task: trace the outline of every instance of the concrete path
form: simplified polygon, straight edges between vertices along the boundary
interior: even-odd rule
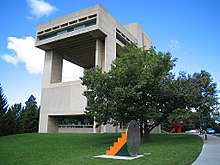
[[[209,135],[207,136],[207,140],[204,139],[204,135],[201,136],[204,142],[204,144],[202,150],[202,151],[197,159],[193,164],[194,165],[220,165],[220,137],[217,137],[213,135]]]

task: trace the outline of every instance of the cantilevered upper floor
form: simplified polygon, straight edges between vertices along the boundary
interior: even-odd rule
[[[147,48],[151,46],[151,40],[149,36],[144,32],[138,23],[134,23],[127,25],[123,26],[118,23],[101,5],[97,5],[92,7],[64,16],[48,22],[42,24],[37,27],[36,40],[36,47],[46,51],[52,50],[58,52],[62,52],[63,58],[80,66],[84,68],[90,68],[95,66],[95,62],[96,40],[98,39],[104,42],[106,35],[116,41],[116,56],[119,52],[121,47],[127,43],[135,43],[139,47],[147,46]]]

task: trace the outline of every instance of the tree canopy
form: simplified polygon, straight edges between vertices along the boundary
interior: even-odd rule
[[[6,130],[7,131],[5,127],[5,124],[7,119],[6,114],[8,106],[7,103],[7,99],[3,92],[3,90],[0,83],[0,136],[6,134]]]
[[[172,80],[169,86],[172,98],[168,98],[169,102],[174,102],[173,106],[170,106],[170,109],[173,109],[173,113],[169,114],[168,119],[169,123],[170,122],[175,119],[180,120],[181,118],[184,122],[183,124],[184,130],[191,129],[198,129],[200,126],[204,128],[210,127],[214,127],[215,121],[219,115],[218,108],[219,103],[218,102],[218,95],[217,84],[213,82],[210,74],[206,71],[202,70],[202,71],[198,73],[194,73],[193,75],[187,74],[185,72],[181,72],[177,78]]]
[[[124,47],[117,58],[113,61],[111,70],[108,72],[102,72],[101,68],[97,67],[86,70],[82,79],[82,84],[88,88],[84,93],[88,100],[88,104],[86,108],[86,113],[89,115],[94,116],[97,122],[101,124],[107,124],[107,123],[116,125],[121,122],[127,123],[134,119],[139,122],[141,133],[144,133],[145,139],[149,139],[149,133],[154,127],[176,115],[183,116],[193,108],[201,112],[206,110],[206,114],[216,109],[217,100],[217,91],[216,84],[212,82],[211,76],[208,72],[204,71],[187,76],[186,73],[181,73],[177,79],[171,71],[175,65],[176,59],[172,59],[170,53],[157,52],[154,48],[147,50],[143,48],[138,48],[132,44]]]
[[[29,98],[25,103],[26,105],[24,108],[21,103],[15,104],[9,107],[8,108],[7,99],[5,95],[4,95],[2,87],[0,85],[0,136],[7,135],[22,133],[32,132],[36,132],[38,131],[39,111],[35,97],[32,94]]]
[[[22,133],[26,133],[37,132],[38,131],[39,117],[39,109],[37,105],[36,99],[32,94],[25,103],[26,106],[24,107],[23,112],[22,110],[20,115],[21,125],[21,131]]]

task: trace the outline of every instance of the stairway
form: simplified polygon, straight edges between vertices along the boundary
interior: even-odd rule
[[[118,137],[118,141],[113,143],[115,144],[112,146],[110,146],[110,150],[107,150],[106,153],[107,156],[115,156],[119,151],[125,144],[127,141],[126,133],[122,133],[121,135],[122,135],[119,139]]]

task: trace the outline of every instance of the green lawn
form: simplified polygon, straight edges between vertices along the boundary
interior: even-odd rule
[[[195,161],[201,151],[203,143],[201,138],[197,135],[185,134],[155,134],[151,135],[151,140],[147,143],[142,143],[139,153],[141,154],[148,153],[152,153],[141,158],[129,161],[127,160],[118,160],[95,158],[93,156],[105,154],[105,150],[110,147],[120,134],[22,134],[20,135],[16,135],[0,137],[0,165],[50,165],[48,164],[57,165],[91,165],[95,164],[100,165],[114,165],[118,164],[123,165],[123,164],[140,165],[148,164],[155,165],[190,165]]]

